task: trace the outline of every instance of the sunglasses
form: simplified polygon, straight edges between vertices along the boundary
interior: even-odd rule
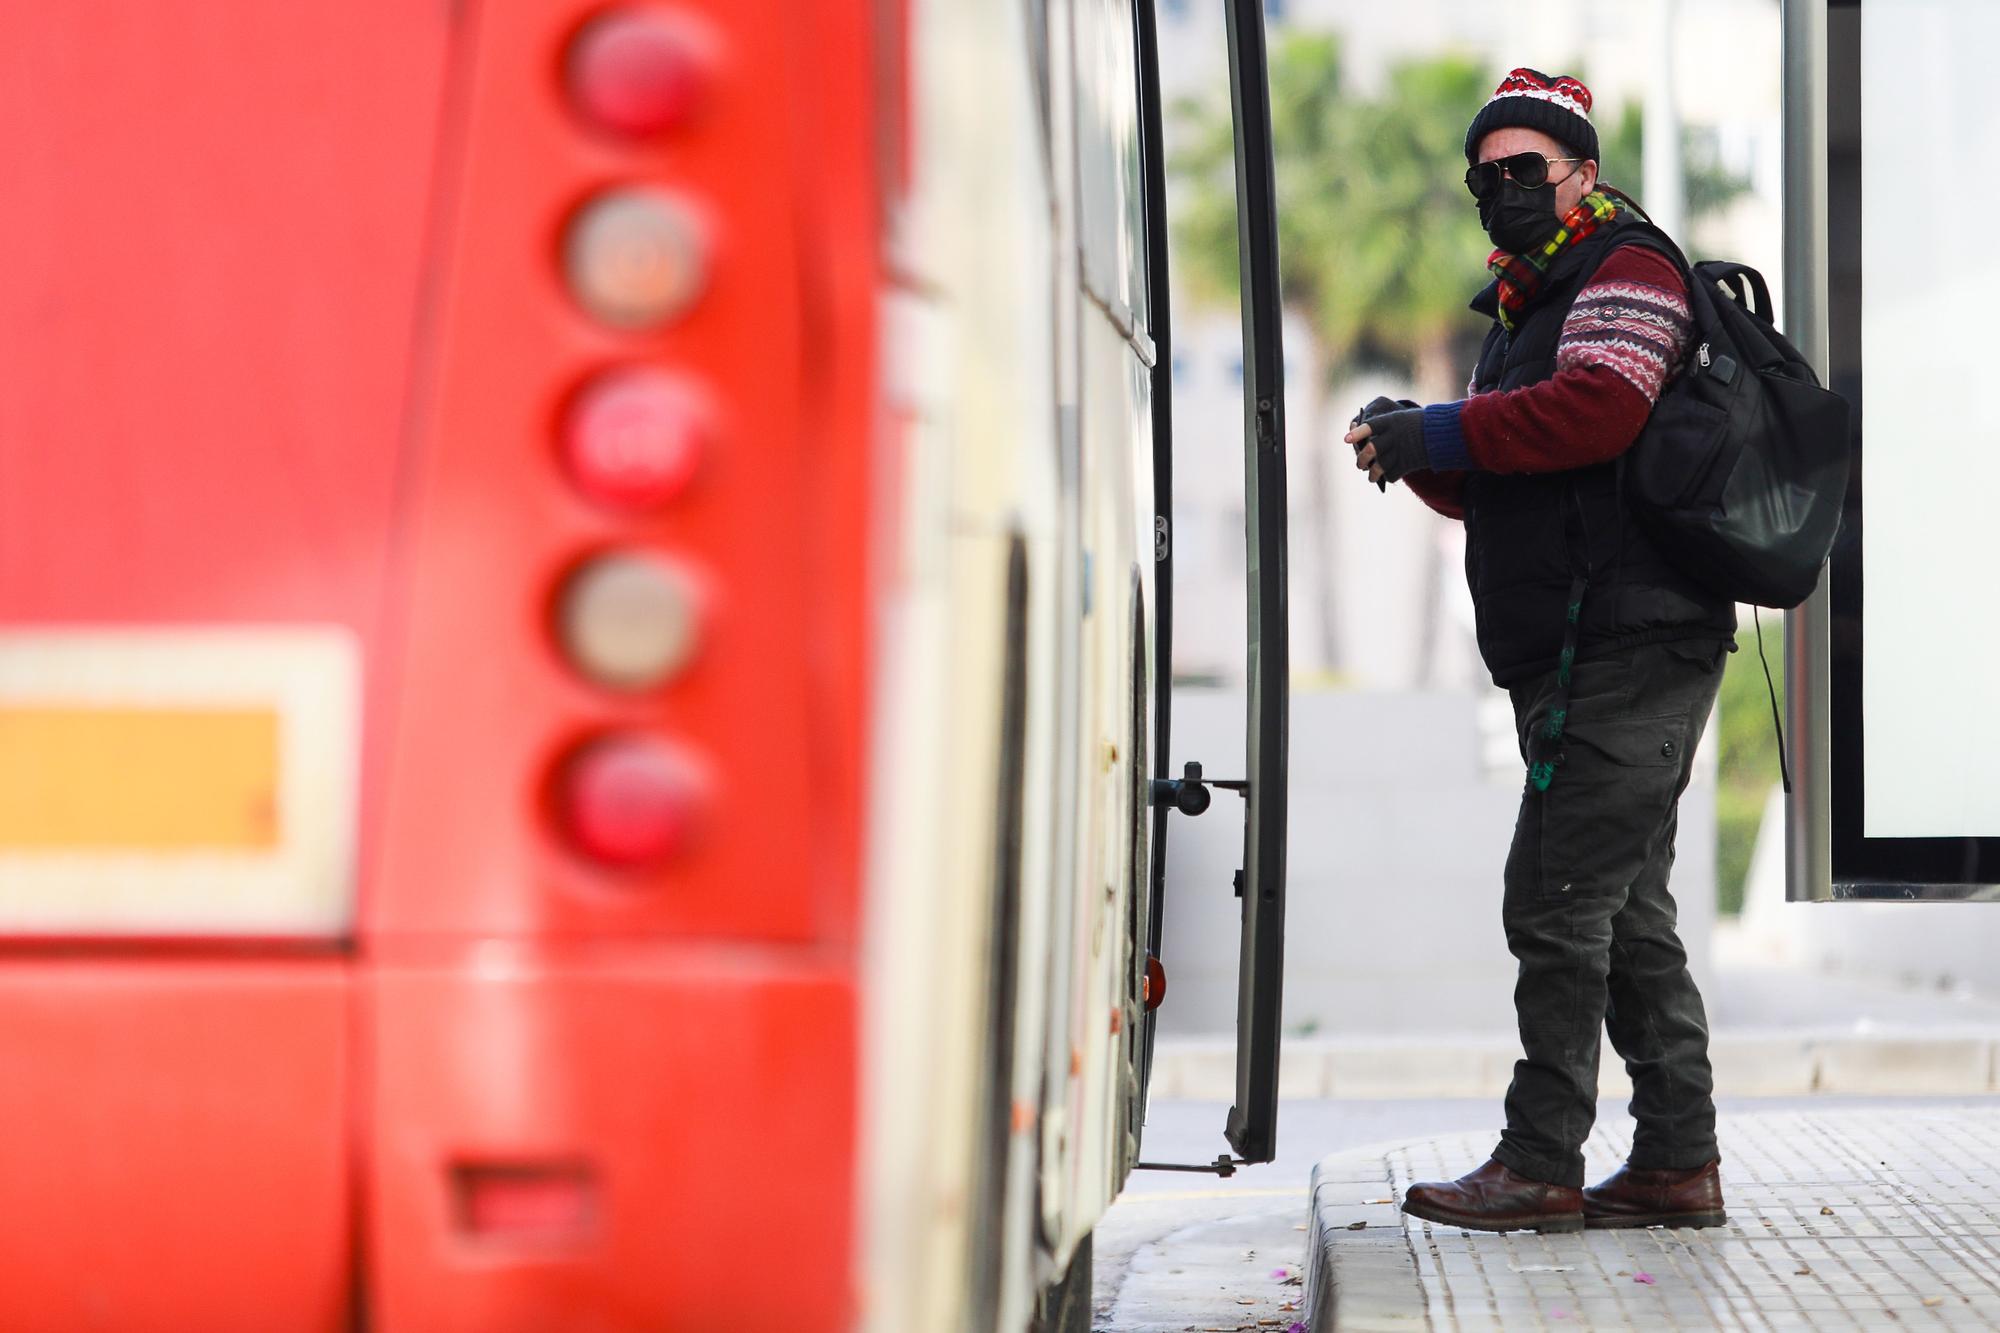
[[[1539,153],[1528,151],[1471,166],[1465,174],[1465,184],[1476,200],[1486,200],[1499,192],[1503,178],[1510,178],[1529,190],[1547,183],[1552,162],[1581,162],[1582,158],[1566,158],[1550,159]]]

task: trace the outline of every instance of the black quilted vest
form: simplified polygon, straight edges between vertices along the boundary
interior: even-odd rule
[[[1637,644],[1682,639],[1734,639],[1735,607],[1679,572],[1640,529],[1620,494],[1621,466],[1615,461],[1544,475],[1468,471],[1464,495],[1467,577],[1475,608],[1478,646],[1495,683],[1505,687],[1556,669],[1562,647],[1573,571],[1582,560],[1588,579],[1580,620],[1578,661]],[[1639,237],[1617,218],[1559,256],[1510,336],[1496,318],[1482,349],[1471,384],[1475,393],[1519,388],[1552,378],[1561,326],[1577,295],[1610,251]],[[1470,304],[1489,317],[1497,312],[1497,284],[1491,284]]]

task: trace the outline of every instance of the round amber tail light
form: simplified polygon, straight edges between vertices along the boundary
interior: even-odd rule
[[[626,186],[602,193],[583,205],[571,220],[564,239],[563,260],[568,288],[585,311],[608,326],[635,331],[656,329],[679,317],[693,304],[706,283],[708,261],[702,228],[688,205],[664,190]]]
[[[611,689],[636,692],[661,685],[684,669],[699,644],[701,592],[693,574],[675,561],[649,552],[623,551],[595,557],[571,573],[558,594],[555,629],[569,662],[588,679]]]

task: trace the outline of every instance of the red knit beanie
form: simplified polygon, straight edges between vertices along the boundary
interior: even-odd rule
[[[1491,131],[1507,126],[1535,129],[1554,137],[1585,159],[1598,159],[1598,133],[1588,118],[1593,96],[1585,85],[1570,76],[1549,76],[1527,67],[1511,70],[1470,125],[1464,147],[1468,163],[1476,163],[1478,143]]]

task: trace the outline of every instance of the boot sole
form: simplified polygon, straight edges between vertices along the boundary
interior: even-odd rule
[[[1728,1220],[1725,1211],[1609,1217],[1594,1217],[1586,1215],[1585,1224],[1588,1229],[1637,1229],[1659,1227],[1674,1229],[1696,1229],[1726,1225]]]
[[[1575,1233],[1585,1230],[1585,1220],[1581,1212],[1540,1215],[1531,1215],[1499,1219],[1452,1214],[1446,1210],[1405,1203],[1400,1208],[1406,1214],[1436,1223],[1485,1232],[1532,1231],[1547,1233]]]

